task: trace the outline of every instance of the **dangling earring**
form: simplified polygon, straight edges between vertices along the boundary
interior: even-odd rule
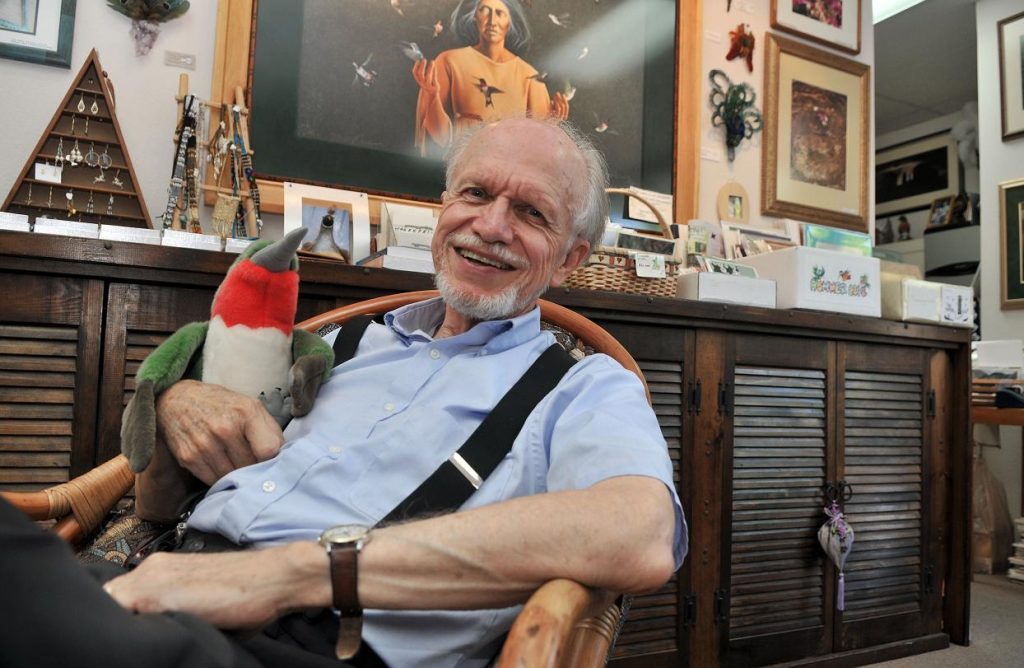
[[[114,195],[110,193],[108,201],[107,209],[106,211],[107,215],[113,215],[114,199]]]
[[[84,92],[80,94],[80,99],[76,107],[77,111],[80,113],[84,113],[86,109],[86,105],[84,99]]]
[[[29,185],[27,199],[25,200],[25,204],[27,205],[31,205],[33,200],[32,199],[32,189],[33,183],[29,181]]]
[[[92,115],[97,115],[99,111],[99,108],[97,102],[97,97],[98,96],[94,95],[94,99],[92,104],[90,108],[90,111]]]
[[[76,114],[72,114],[71,130],[70,131],[72,135],[75,135],[76,118]]]

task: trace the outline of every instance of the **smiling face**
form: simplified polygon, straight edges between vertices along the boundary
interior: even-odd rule
[[[512,317],[528,311],[547,288],[558,285],[588,256],[589,244],[573,232],[573,209],[580,206],[587,171],[584,160],[570,139],[557,127],[529,119],[506,120],[480,130],[467,146],[451,178],[432,243],[438,287],[448,306],[469,320],[476,321]]]
[[[501,0],[480,0],[475,11],[475,20],[481,44],[494,44],[503,45],[510,26],[511,20],[508,8]]]

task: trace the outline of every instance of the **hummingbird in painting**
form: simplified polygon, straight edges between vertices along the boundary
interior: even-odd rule
[[[478,84],[475,86],[485,95],[485,106],[490,107],[494,107],[493,102],[492,95],[496,93],[503,93],[504,91],[493,86],[488,85],[484,78],[478,77]]]

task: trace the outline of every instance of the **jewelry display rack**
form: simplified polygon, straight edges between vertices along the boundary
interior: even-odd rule
[[[93,48],[3,203],[2,211],[27,214],[31,220],[47,218],[142,228],[153,228],[116,115],[113,85],[100,65],[98,52]]]
[[[197,202],[198,191],[205,193],[205,204],[216,205],[212,223],[218,235],[254,238],[259,237],[261,225],[259,193],[252,164],[253,149],[250,145],[244,90],[236,86],[234,105],[202,101],[189,94],[188,74],[179,75],[179,85],[177,97],[178,113],[174,141],[181,150],[181,134],[186,128],[186,116],[193,116],[188,130],[197,138],[196,160],[206,165],[204,181],[196,187],[192,179],[198,180],[197,165],[186,158],[182,175],[172,174],[168,205],[163,217],[171,219],[165,226],[175,230],[183,230],[182,217],[189,221],[190,231],[201,231],[194,227],[196,215],[192,210]],[[232,232],[232,218],[242,229]],[[201,109],[187,109],[185,105],[200,105]],[[228,180],[232,183],[229,188],[223,183]]]

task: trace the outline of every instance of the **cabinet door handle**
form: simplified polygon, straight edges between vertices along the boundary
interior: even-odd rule
[[[726,382],[721,382],[719,385],[719,403],[718,410],[720,415],[731,416],[732,414],[732,408],[730,400],[730,383]]]
[[[691,394],[691,405],[694,413],[701,414],[702,408],[702,382],[700,379],[696,379],[692,385]]]

